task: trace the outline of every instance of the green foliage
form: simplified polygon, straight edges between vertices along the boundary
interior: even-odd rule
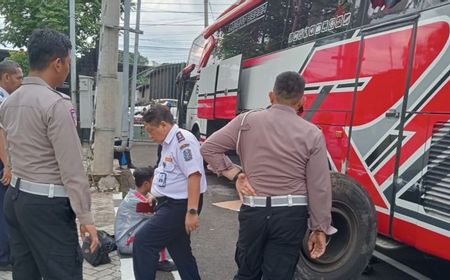
[[[29,71],[29,65],[28,56],[27,52],[20,50],[22,51],[10,51],[9,54],[9,59],[10,59],[16,62],[21,66],[24,76],[27,76]]]
[[[145,66],[147,66],[149,63],[148,59],[145,57],[141,55],[139,55],[138,61],[138,65]],[[123,63],[123,51],[121,50],[119,50],[118,59],[118,63],[121,64]],[[134,53],[129,52],[129,62],[131,66],[134,62]]]
[[[69,34],[69,29],[68,0],[0,0],[0,12],[4,17],[4,28],[0,30],[0,41],[3,43],[8,43],[17,48],[21,48],[26,47],[29,37],[33,30],[37,28],[47,27],[52,28],[66,34]],[[101,8],[101,0],[76,0],[75,3],[76,22],[77,50],[83,53],[94,46],[99,37]]]

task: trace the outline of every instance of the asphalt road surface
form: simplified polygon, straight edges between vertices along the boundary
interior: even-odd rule
[[[198,264],[202,279],[207,280],[220,280],[233,279],[236,268],[234,261],[234,253],[238,230],[237,212],[215,206],[212,203],[234,200],[238,199],[232,185],[226,181],[213,175],[208,175],[208,190],[204,197],[203,211],[200,217],[200,227],[192,236],[192,248]],[[377,248],[375,254],[378,258],[373,260],[371,273],[360,277],[365,280],[380,279],[387,280],[429,279],[444,280],[450,279],[450,262],[443,261],[421,253],[409,247],[405,247],[395,250],[388,251]],[[137,166],[153,165],[156,158],[156,145],[135,145],[132,150],[133,162]],[[159,273],[157,279],[175,279],[171,273]]]

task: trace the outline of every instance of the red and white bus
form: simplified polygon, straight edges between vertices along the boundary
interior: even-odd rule
[[[302,254],[298,267],[302,276],[311,279],[355,279],[365,267],[373,251],[377,232],[381,235],[450,261],[450,2],[434,0],[349,1],[259,0],[241,0],[227,10],[194,41],[183,81],[185,97],[188,102],[185,127],[203,139],[221,127],[241,112],[269,106],[268,94],[278,73],[289,70],[298,71],[307,81],[305,92],[307,100],[302,117],[319,126],[325,135],[333,181],[333,223],[340,230],[330,241],[326,255],[317,261],[308,260],[307,254]]]

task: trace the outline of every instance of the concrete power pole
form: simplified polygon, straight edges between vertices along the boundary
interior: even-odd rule
[[[134,121],[135,97],[136,93],[137,75],[137,71],[140,54],[139,56],[139,44],[140,24],[141,4],[141,0],[137,0],[136,21],[136,30],[134,40],[134,56],[132,76],[131,95],[131,112],[132,116],[130,118],[129,123],[130,121],[129,128],[130,126],[129,133],[129,148],[131,148],[133,144],[134,134]]]
[[[108,175],[112,173],[113,169],[113,153],[114,131],[115,97],[118,96],[119,86],[117,74],[118,56],[118,46],[120,11],[120,0],[102,0],[102,25],[101,30],[102,34],[102,38],[99,50],[97,96],[95,116],[95,135],[94,150],[93,175]]]
[[[204,27],[207,27],[209,25],[208,20],[208,0],[204,0]]]
[[[72,102],[74,106],[77,110],[78,111],[77,105],[76,94],[76,49],[75,16],[75,0],[69,0],[69,17],[70,21],[69,25],[70,35],[70,40],[72,45],[71,58],[70,82],[71,98]]]
[[[129,52],[130,30],[130,20],[131,4],[131,0],[124,0],[124,25],[123,30],[124,34],[123,41],[123,59],[122,63],[123,67],[122,92],[123,97],[122,118],[122,130],[121,134],[122,142],[121,148],[126,149],[130,126],[128,120],[129,118],[133,119],[134,115],[134,111],[129,112],[129,94],[130,90],[129,75]]]

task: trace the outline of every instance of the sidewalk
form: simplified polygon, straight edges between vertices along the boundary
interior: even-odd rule
[[[121,264],[121,260],[116,251],[109,254],[112,262],[111,263],[94,267],[85,261],[83,263],[83,280],[130,280],[134,279],[132,271],[132,262],[130,263],[131,259],[124,261],[125,265]],[[92,187],[91,189],[92,199],[92,211],[94,214],[95,222],[98,230],[104,230],[110,234],[114,234],[114,224],[115,216],[114,207],[117,207],[121,200],[117,200],[119,194],[112,192],[98,192],[97,189]],[[157,149],[157,145],[156,144],[148,142],[139,142],[135,144],[132,150],[132,156],[134,164],[139,167],[153,165],[155,164],[157,157],[156,153]],[[12,280],[12,276],[11,272],[0,272],[0,280]],[[85,165],[87,166],[88,162],[86,160],[88,156],[88,152],[86,148],[84,148]],[[158,272],[158,277],[163,278],[168,277]],[[116,196],[116,201],[114,202],[113,196]],[[123,270],[121,273],[121,266]],[[120,276],[122,272],[123,277]],[[175,278],[174,276],[169,279]]]
[[[112,234],[114,233],[114,215],[112,193],[106,193],[92,192],[92,208],[98,230],[104,230]],[[83,263],[83,280],[121,280],[120,265],[120,259],[115,250],[110,255],[112,262],[109,264],[101,265],[97,267],[93,267],[85,261]],[[12,280],[12,276],[11,272],[0,272],[0,280]]]

